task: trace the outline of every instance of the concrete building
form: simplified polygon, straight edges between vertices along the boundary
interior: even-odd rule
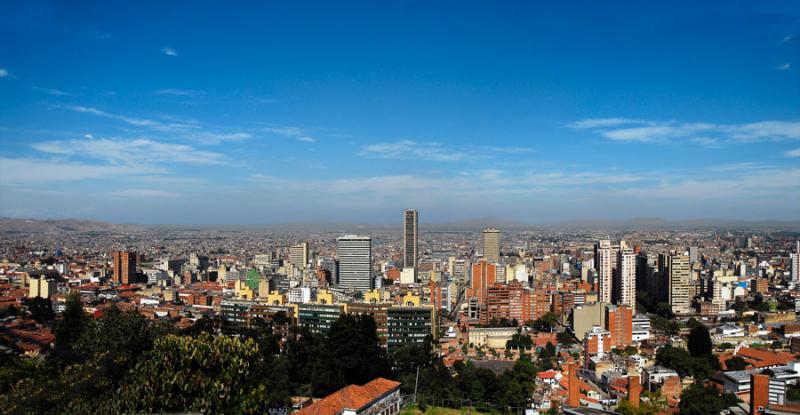
[[[346,306],[337,304],[300,304],[298,307],[298,325],[307,328],[314,334],[322,334],[326,333],[330,330],[331,326],[340,316],[346,312]]]
[[[48,278],[41,276],[38,278],[29,278],[29,297],[32,298],[38,298],[37,297],[46,299],[57,293],[57,280]]]
[[[498,263],[500,259],[500,244],[501,234],[499,230],[494,228],[484,229],[482,233],[483,237],[483,244],[482,248],[483,252],[483,256],[489,263]]]
[[[624,347],[632,344],[632,326],[633,310],[627,306],[621,305],[607,305],[605,309],[605,325],[606,329],[610,334],[610,347]]]
[[[307,242],[302,242],[301,244],[294,245],[289,248],[289,253],[290,257],[289,261],[297,268],[302,270],[307,268],[309,264],[309,248]]]
[[[488,261],[484,259],[472,265],[472,273],[471,286],[468,288],[467,293],[468,298],[476,297],[479,304],[485,304],[488,287],[494,285],[496,281],[496,264]]]
[[[692,287],[690,281],[690,265],[688,255],[668,255],[666,263],[669,286],[669,302],[672,308],[673,313],[680,315],[686,315],[692,312],[691,306],[692,296],[690,292]]]
[[[469,343],[476,347],[488,346],[491,348],[498,348],[505,347],[507,341],[511,339],[514,334],[517,334],[517,328],[513,327],[476,327],[474,328],[470,328],[468,334]]]
[[[586,304],[575,307],[572,312],[571,326],[574,334],[578,339],[581,339],[587,331],[591,330],[593,326],[605,327],[605,304],[600,302],[596,303]]]
[[[128,284],[134,282],[136,274],[136,252],[120,251],[115,251],[113,254],[113,263],[114,281],[119,284]]]
[[[372,289],[373,280],[372,277],[372,259],[371,238],[362,236],[351,235],[348,235],[337,238],[337,252],[339,261],[338,278],[338,283],[341,288],[361,291],[367,291]]]
[[[401,306],[399,307],[390,307],[387,311],[387,347],[390,352],[395,349],[405,345],[414,343],[423,344],[427,336],[435,336],[435,329],[433,325],[434,319],[433,307],[424,306]]]

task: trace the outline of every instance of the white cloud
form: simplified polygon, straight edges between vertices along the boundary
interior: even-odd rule
[[[8,70],[4,68],[0,68],[0,78],[2,78],[10,76],[10,74]]]
[[[65,108],[75,112],[88,114],[123,122],[136,127],[148,128],[160,132],[174,133],[179,138],[186,140],[194,141],[200,144],[210,145],[233,141],[242,141],[252,137],[250,133],[240,132],[224,132],[207,130],[201,123],[193,120],[186,120],[166,115],[159,115],[160,120],[145,118],[133,117],[110,113],[93,107],[77,106],[60,106],[60,108]]]
[[[56,89],[50,88],[46,88],[34,86],[32,89],[39,92],[42,92],[49,95],[54,96],[68,96],[72,95],[71,93],[64,91]]]
[[[717,147],[731,142],[777,141],[800,140],[800,121],[766,121],[738,124],[719,124],[704,122],[683,123],[675,121],[655,121],[614,118],[612,119],[591,119],[579,121],[568,125],[568,127],[588,131],[613,141],[626,142],[661,143],[668,143],[678,140],[684,140],[700,145],[711,147]]]
[[[116,191],[111,193],[112,196],[125,197],[142,198],[140,197],[151,198],[173,198],[183,196],[183,193],[172,192],[164,190],[154,189],[124,189],[126,190]]]
[[[56,155],[76,156],[101,160],[116,165],[147,165],[159,163],[212,164],[223,164],[224,156],[219,153],[198,150],[188,145],[159,142],[147,138],[131,139],[109,139],[49,141],[31,144],[34,149],[43,152]]]
[[[170,47],[163,47],[161,50],[161,51],[164,55],[173,57],[178,56],[176,50]]]
[[[800,148],[796,149],[795,149],[787,151],[783,154],[787,157],[790,157],[795,158],[800,157]]]
[[[402,140],[397,142],[387,143],[379,143],[367,145],[362,147],[359,155],[373,158],[386,159],[412,159],[434,161],[458,161],[466,159],[468,155],[462,152],[454,151],[444,148],[440,143],[422,143],[410,140]]]
[[[47,183],[99,179],[143,173],[154,173],[158,170],[141,166],[104,165],[91,164],[50,159],[25,158],[21,159],[0,158],[0,182],[7,184]]]
[[[777,70],[782,71],[789,71],[791,68],[791,64],[789,63],[785,63],[776,67]]]
[[[204,96],[207,92],[200,90],[185,89],[171,88],[167,88],[163,89],[159,89],[154,94],[161,95],[178,96],[196,98]]]
[[[317,141],[314,137],[310,136],[304,129],[298,127],[288,126],[281,126],[277,127],[272,127],[264,128],[263,131],[287,137],[293,138],[298,141],[312,143]]]
[[[787,43],[791,41],[795,37],[791,34],[788,34],[782,38],[782,42],[785,43]]]

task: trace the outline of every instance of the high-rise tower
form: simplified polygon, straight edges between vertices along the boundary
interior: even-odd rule
[[[308,242],[303,242],[296,245],[290,246],[289,251],[290,258],[290,262],[296,267],[300,269],[304,269],[308,266],[309,256]]]
[[[483,231],[483,255],[486,260],[491,263],[498,263],[500,258],[500,231],[494,228],[490,228]]]
[[[128,284],[135,279],[136,271],[136,252],[120,251],[115,251],[113,254],[113,261],[114,281],[121,284]]]
[[[597,272],[597,278],[599,281],[599,302],[611,303],[613,298],[612,294],[613,290],[613,276],[614,270],[617,266],[617,253],[619,248],[611,245],[611,240],[601,240],[596,244],[594,249],[595,261],[595,268]]]
[[[790,255],[791,263],[791,280],[795,285],[800,284],[800,241],[797,241],[796,252]]]
[[[416,270],[418,258],[418,214],[417,210],[407,209],[404,212],[403,235],[403,268],[406,269],[412,268]]]

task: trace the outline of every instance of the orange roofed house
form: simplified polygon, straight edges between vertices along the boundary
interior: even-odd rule
[[[377,378],[361,386],[355,385],[349,385],[298,411],[295,415],[394,415],[400,412],[400,383],[383,378]]]

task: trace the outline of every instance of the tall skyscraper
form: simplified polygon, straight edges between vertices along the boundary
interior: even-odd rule
[[[628,306],[635,315],[636,305],[636,257],[634,250],[624,245],[622,241],[617,256],[617,280],[620,287],[616,290],[618,293],[618,297],[615,304]]]
[[[407,209],[404,212],[403,241],[403,269],[417,268],[418,254],[418,214],[417,210]]]
[[[671,255],[667,257],[667,268],[669,287],[669,300],[673,313],[680,315],[691,314],[690,310],[692,297],[690,294],[690,264],[688,255]]]
[[[134,280],[136,275],[136,252],[120,251],[115,251],[113,254],[113,261],[114,281],[121,284],[128,284]]]
[[[490,228],[483,231],[483,255],[486,260],[491,263],[498,263],[500,259],[500,231],[494,228]]]
[[[612,294],[613,290],[613,271],[617,266],[617,252],[620,248],[612,246],[610,240],[601,240],[596,244],[594,249],[595,261],[595,266],[597,273],[597,278],[599,281],[599,301],[606,303],[611,303],[613,298]]]
[[[800,240],[795,243],[797,244],[795,253],[790,255],[791,263],[791,280],[795,285],[800,284]]]
[[[290,258],[290,262],[296,267],[300,269],[304,269],[308,266],[309,258],[309,251],[307,242],[303,242],[296,245],[290,246],[289,250]]]
[[[361,291],[369,291],[372,287],[372,262],[371,241],[370,237],[351,235],[346,235],[341,237],[337,238],[337,250],[339,262],[339,270],[338,275],[339,285],[343,288]]]

